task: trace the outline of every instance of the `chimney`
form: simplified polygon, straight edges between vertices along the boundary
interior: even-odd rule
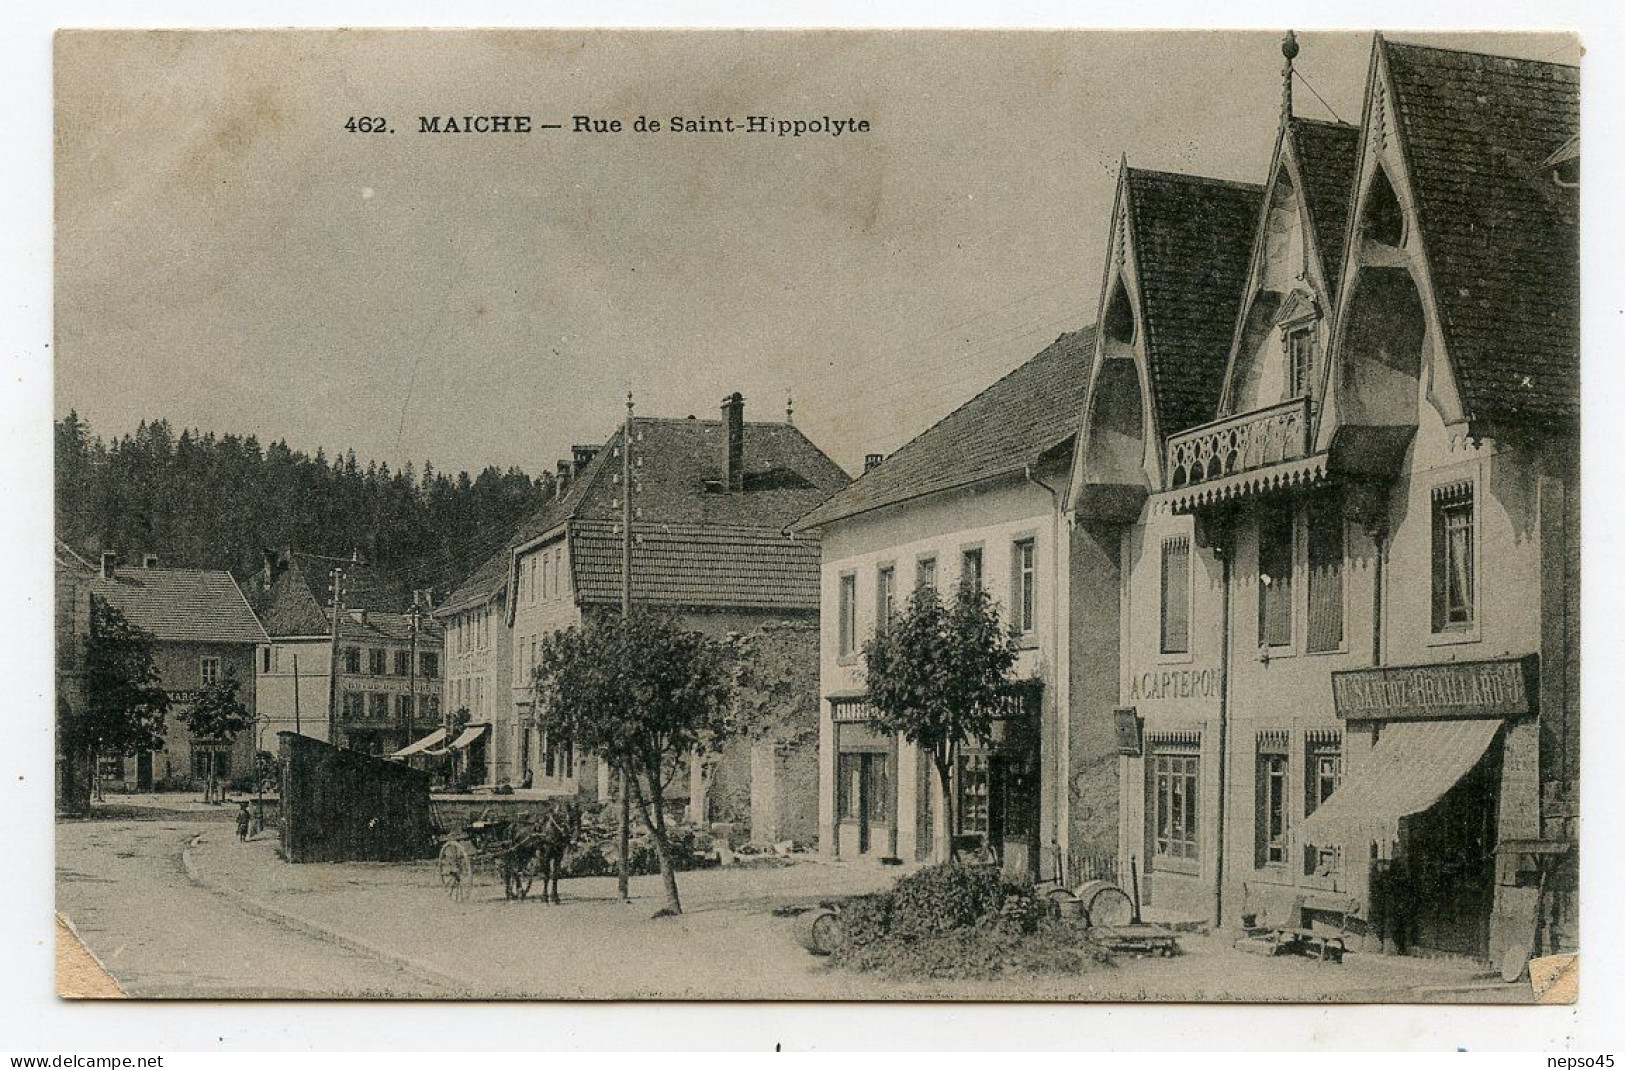
[[[159,561],[158,555],[153,553],[144,553],[142,561],[142,569],[154,569],[158,567]]]
[[[570,484],[573,470],[571,462],[561,459],[556,463],[555,478],[555,499],[561,499],[567,492]]]
[[[578,477],[599,451],[600,447],[592,445],[572,445],[572,477]]]
[[[878,453],[870,453],[865,456],[863,471],[866,473],[873,470],[881,464],[884,459],[884,454]]]
[[[725,434],[725,447],[722,483],[729,493],[742,491],[744,482],[744,435],[743,412],[744,398],[736,391],[722,402],[722,415]]]
[[[113,579],[116,571],[116,553],[108,551],[103,551],[100,556],[100,574],[102,579],[107,580]]]

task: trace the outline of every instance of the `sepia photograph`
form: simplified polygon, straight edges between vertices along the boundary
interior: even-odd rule
[[[585,1000],[1572,1005],[1579,997],[1581,688],[1580,39],[1572,33],[1301,30],[60,30],[54,38],[54,693],[57,994],[73,1000]]]

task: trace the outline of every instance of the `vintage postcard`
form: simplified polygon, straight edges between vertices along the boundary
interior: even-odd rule
[[[1578,992],[1580,686],[1579,40],[1570,34],[1293,32],[725,31],[60,31],[55,41],[56,842],[61,994],[79,997],[1570,1003]]]

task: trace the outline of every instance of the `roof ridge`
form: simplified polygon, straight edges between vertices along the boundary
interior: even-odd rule
[[[1131,175],[1147,175],[1172,178],[1192,183],[1226,187],[1249,191],[1263,191],[1264,185],[1260,183],[1252,183],[1201,175],[1130,166],[1125,169]]]
[[[1562,69],[1579,73],[1580,69],[1579,64],[1570,64],[1544,59],[1534,59],[1435,45],[1412,42],[1397,41],[1384,35],[1379,35],[1378,40],[1385,46],[1414,50],[1422,50],[1523,64],[1528,64]]]

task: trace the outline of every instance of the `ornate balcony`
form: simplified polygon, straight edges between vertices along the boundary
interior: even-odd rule
[[[1166,489],[1173,490],[1306,458],[1310,451],[1310,400],[1305,397],[1215,421],[1169,437],[1166,446]]]

